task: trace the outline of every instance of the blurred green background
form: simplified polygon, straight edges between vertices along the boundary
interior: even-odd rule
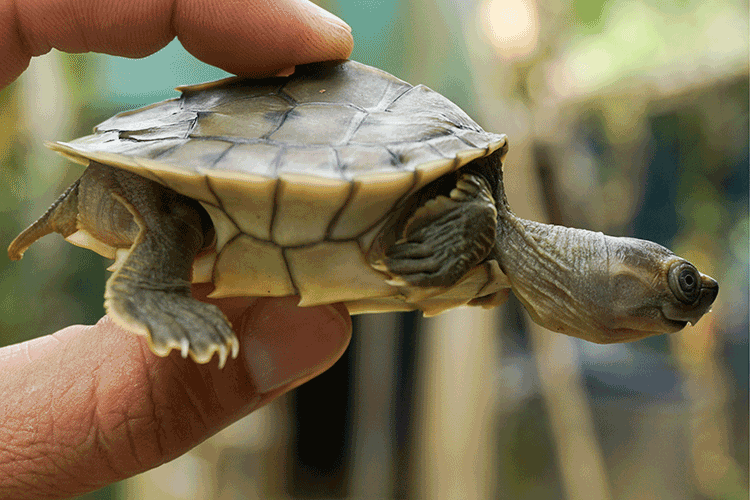
[[[487,129],[509,134],[511,147],[506,166],[510,205],[522,216],[652,240],[669,247],[718,280],[722,289],[711,314],[680,334],[608,348],[571,340],[561,345],[552,333],[536,333],[515,303],[449,330],[411,314],[357,319],[352,349],[332,370],[234,430],[241,438],[221,436],[163,470],[92,494],[85,498],[488,498],[747,499],[748,471],[748,3],[734,0],[469,0],[349,0],[317,2],[352,25],[356,46],[351,58],[380,67],[412,83],[423,83],[451,98]],[[173,86],[221,78],[225,73],[196,61],[176,42],[144,60],[53,52],[36,60],[20,79],[0,92],[1,240],[7,244],[80,175],[80,168],[44,149],[44,141],[75,139],[115,112],[174,96]],[[73,323],[94,323],[101,315],[106,263],[96,255],[49,236],[34,245],[21,262],[13,263],[0,251],[0,341],[5,345],[48,334]],[[467,363],[456,369],[450,356],[440,365],[441,349],[460,349]],[[458,406],[469,410],[459,418],[447,414]],[[366,411],[362,401],[383,402]],[[466,427],[487,430],[466,436]],[[446,380],[433,389],[430,380]]]

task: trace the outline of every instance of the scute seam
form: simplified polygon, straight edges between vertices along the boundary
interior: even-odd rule
[[[405,95],[415,89],[416,87],[409,84],[410,86],[404,89],[405,90],[398,95],[384,108],[383,107],[383,112],[389,112],[389,108]]]
[[[442,158],[448,159],[448,158],[444,153],[434,146],[431,142],[427,141],[426,140],[426,144]]]
[[[292,272],[292,268],[289,263],[287,255],[287,249],[292,247],[281,247],[281,253],[289,280],[296,295],[302,298],[295,278]]]
[[[268,233],[269,237],[269,241],[270,241],[278,246],[281,246],[273,240],[273,231],[277,216],[281,193],[281,187],[283,182],[276,174],[277,179],[278,179],[274,186],[273,204],[269,224]],[[274,161],[274,163],[278,163],[278,154],[277,157]],[[278,165],[276,165],[275,172],[277,172]],[[288,262],[287,265],[288,268]]]
[[[224,207],[223,202],[221,198],[217,193],[213,185],[212,184],[211,177],[207,175],[203,175],[204,179],[205,179],[207,188],[217,202],[216,206],[212,203],[206,203],[213,206],[214,206],[224,213],[227,218],[236,228],[238,232],[238,235],[244,234],[239,225],[228,210]]]
[[[349,180],[349,192],[346,199],[342,205],[336,212],[331,219],[328,225],[324,234],[324,241],[335,241],[331,236],[331,234],[342,215],[344,210],[348,207],[357,190],[357,184],[354,180]],[[338,154],[336,154],[337,160],[338,162]]]
[[[210,164],[211,169],[214,169],[219,162],[228,154],[228,152],[236,146],[236,143],[232,142],[231,141],[229,147],[228,147],[220,154],[216,157],[211,165]],[[204,173],[204,177],[206,177],[205,175]]]

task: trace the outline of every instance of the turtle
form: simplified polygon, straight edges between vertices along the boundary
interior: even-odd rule
[[[418,310],[429,316],[463,305],[491,308],[506,302],[512,290],[536,322],[550,330],[598,343],[623,342],[680,330],[708,312],[718,292],[718,283],[661,245],[648,241],[520,219],[509,209],[501,169],[509,149],[506,135],[485,131],[452,101],[423,85],[412,85],[378,69],[350,60],[299,65],[291,76],[251,79],[238,77],[178,88],[179,97],[113,116],[96,127],[92,135],[47,146],[86,167],[79,179],[38,219],[9,244],[8,257],[17,261],[35,240],[55,231],[71,242],[114,260],[104,295],[106,312],[122,328],[145,336],[153,353],[165,357],[173,348],[198,363],[208,363],[217,352],[219,367],[238,355],[239,343],[227,319],[216,306],[196,300],[191,294],[191,283],[213,282],[211,297],[252,296],[299,296],[299,307],[343,302],[351,313]]]

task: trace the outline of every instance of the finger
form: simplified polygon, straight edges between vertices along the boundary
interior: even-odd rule
[[[45,53],[54,48],[69,52],[99,52],[130,57],[141,57],[157,51],[177,36],[188,50],[201,60],[236,74],[252,76],[270,74],[282,68],[313,61],[344,58],[350,54],[353,42],[349,28],[344,22],[306,0],[250,0],[227,2],[223,0],[145,0],[137,2],[104,2],[100,0],[0,0],[0,28],[4,34],[0,39],[0,86],[4,86],[15,79],[28,65],[31,57]]]
[[[247,301],[245,310],[230,298],[229,318],[240,322],[241,359],[229,360],[223,370],[219,370],[215,361],[203,366],[181,358],[176,351],[166,358],[158,358],[149,351],[144,340],[116,327],[107,317],[92,327],[74,326],[52,335],[0,350],[0,465],[0,498],[66,498],[145,471],[178,456],[227,425],[330,366],[345,350],[350,334],[349,316],[332,307],[296,308],[296,298]],[[252,357],[265,358],[265,371]],[[257,348],[262,356],[247,352]]]

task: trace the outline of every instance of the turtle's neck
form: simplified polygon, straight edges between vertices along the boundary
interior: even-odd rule
[[[498,220],[498,250],[500,267],[510,280],[514,292],[536,322],[552,330],[580,337],[587,338],[586,331],[597,331],[601,329],[600,319],[604,313],[602,306],[607,302],[599,295],[607,288],[600,285],[607,279],[608,259],[606,236],[601,233],[535,222],[519,218],[509,210],[504,194],[499,203]]]

